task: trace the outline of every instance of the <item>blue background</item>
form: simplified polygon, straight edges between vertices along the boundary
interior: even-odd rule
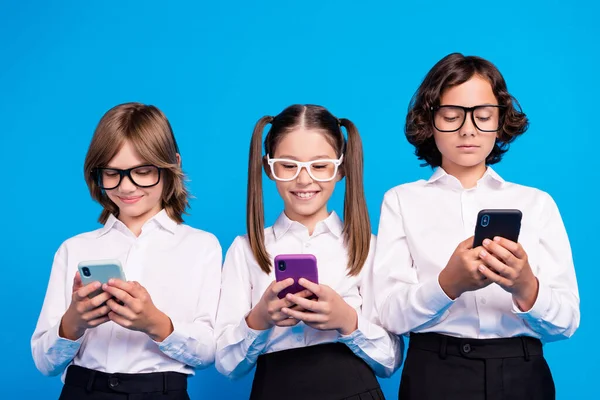
[[[327,106],[335,115],[352,119],[361,130],[365,150],[367,199],[375,231],[383,193],[394,185],[428,176],[431,170],[421,167],[403,136],[403,123],[408,102],[427,71],[443,56],[455,51],[487,57],[498,66],[532,122],[528,134],[517,140],[497,170],[507,179],[548,191],[558,203],[571,240],[580,288],[582,326],[572,339],[545,347],[560,399],[592,399],[599,371],[596,332],[600,329],[594,295],[598,279],[597,240],[596,154],[598,115],[599,9],[590,1],[417,2],[285,1],[192,2],[173,5],[163,1],[42,2],[0,1],[0,153],[5,181],[1,186],[2,328],[1,398],[56,398],[61,388],[60,379],[41,376],[32,362],[29,343],[43,300],[53,256],[63,239],[97,228],[98,206],[90,200],[82,175],[83,160],[94,129],[102,114],[116,104],[134,100],[156,105],[164,111],[174,127],[194,198],[188,223],[217,234],[225,250],[245,228],[245,198],[248,145],[254,122],[265,114],[275,114],[291,103],[314,103]],[[191,381],[191,398],[247,398],[252,376],[233,383],[222,377],[211,366]],[[282,208],[273,183],[265,187],[267,223],[272,223]],[[396,397],[400,373],[380,381],[388,398]],[[341,213],[343,186],[335,193],[330,205]]]

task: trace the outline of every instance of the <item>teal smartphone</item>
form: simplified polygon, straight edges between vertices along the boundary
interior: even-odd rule
[[[103,260],[83,261],[78,264],[78,268],[81,278],[83,286],[96,281],[103,283],[101,284],[107,283],[109,279],[113,278],[120,279],[124,281],[126,280],[121,264],[118,260],[112,259]],[[95,297],[103,292],[102,287],[88,295],[89,299]]]

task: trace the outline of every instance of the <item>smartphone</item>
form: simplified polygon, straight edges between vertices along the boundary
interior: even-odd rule
[[[318,283],[318,276],[317,261],[315,256],[311,254],[282,254],[276,256],[274,260],[276,281],[282,281],[288,278],[294,278],[294,284],[278,293],[278,298],[284,298],[288,292],[294,294],[306,289],[298,283],[299,278],[304,278],[314,283]]]
[[[120,279],[124,281],[126,280],[121,264],[118,260],[112,259],[108,259],[104,260],[83,261],[78,264],[78,267],[83,285],[86,285],[93,282],[98,281],[103,284],[108,282],[109,279],[113,278]],[[89,299],[95,297],[103,292],[102,288],[100,288],[88,295]]]
[[[517,209],[484,209],[479,212],[477,218],[477,222],[475,230],[473,248],[481,246],[484,239],[488,239],[493,240],[494,237],[499,236],[510,240],[514,242],[518,242],[520,231],[522,215],[521,211]]]

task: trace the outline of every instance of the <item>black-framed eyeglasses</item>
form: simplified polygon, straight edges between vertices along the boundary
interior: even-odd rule
[[[103,167],[95,168],[94,173],[98,186],[104,190],[111,190],[117,188],[120,184],[124,177],[128,177],[131,182],[136,186],[143,188],[151,187],[156,185],[160,182],[161,168],[153,165],[143,165],[127,169],[105,168]]]
[[[442,105],[431,108],[433,124],[436,129],[441,132],[455,132],[461,129],[465,122],[467,113],[470,113],[472,122],[477,129],[482,132],[496,132],[500,129],[502,121],[501,111],[506,107],[502,105],[479,105],[471,107],[466,107],[455,105]]]

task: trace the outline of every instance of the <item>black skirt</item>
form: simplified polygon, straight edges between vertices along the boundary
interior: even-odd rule
[[[258,359],[251,393],[250,400],[306,400],[377,400],[384,399],[379,383],[372,370],[362,359],[357,356],[345,345],[341,343],[330,343],[263,354]]]

